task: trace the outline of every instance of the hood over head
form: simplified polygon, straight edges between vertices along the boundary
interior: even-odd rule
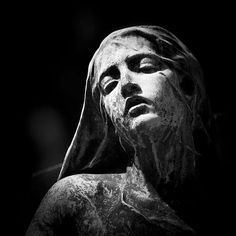
[[[192,129],[199,128],[205,129],[208,121],[202,115],[202,111],[209,108],[206,101],[202,70],[197,60],[184,44],[178,38],[168,31],[158,26],[133,26],[113,32],[104,39],[95,53],[89,64],[85,90],[83,107],[81,113],[79,122],[74,136],[66,154],[58,179],[60,179],[70,175],[82,173],[115,173],[124,172],[125,168],[131,162],[130,153],[125,152],[120,143],[119,138],[111,121],[108,117],[103,106],[102,97],[98,83],[98,79],[96,63],[104,48],[112,42],[122,40],[122,37],[131,36],[135,36],[142,37],[150,41],[155,47],[157,55],[169,66],[173,68],[179,73],[184,76],[182,91],[177,91],[180,95],[183,101],[188,107],[192,117],[191,123]]]

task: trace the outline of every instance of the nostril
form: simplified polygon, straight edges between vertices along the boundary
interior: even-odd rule
[[[128,83],[124,85],[123,84],[121,91],[122,96],[125,98],[129,97],[133,95],[139,94],[141,91],[141,89],[139,85],[137,84],[132,83]]]

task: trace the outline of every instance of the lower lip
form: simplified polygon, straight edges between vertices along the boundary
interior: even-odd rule
[[[142,114],[148,113],[147,112],[147,104],[139,104],[135,106],[130,108],[129,112],[129,116],[132,117],[136,117]]]

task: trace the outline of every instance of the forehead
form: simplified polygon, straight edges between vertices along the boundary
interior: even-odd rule
[[[144,53],[155,53],[153,45],[151,42],[144,38],[139,36],[129,36],[125,37],[118,37],[112,40],[106,44],[99,54],[96,60],[96,66],[98,70],[98,71],[102,71],[108,67],[114,65],[114,64],[118,64],[125,60],[126,58],[131,57],[137,54]]]

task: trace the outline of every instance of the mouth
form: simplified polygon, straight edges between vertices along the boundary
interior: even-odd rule
[[[150,101],[145,98],[144,98],[140,96],[135,96],[128,98],[125,105],[125,110],[124,115],[126,116],[128,113],[131,117],[135,117],[146,112],[147,110],[147,106],[152,104],[150,102]]]

